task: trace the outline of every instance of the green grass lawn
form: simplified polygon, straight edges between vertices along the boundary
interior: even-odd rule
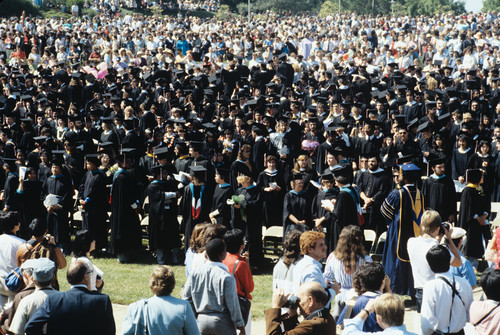
[[[149,278],[155,264],[153,257],[141,256],[140,263],[130,264],[120,264],[117,259],[111,258],[106,258],[94,259],[91,261],[105,273],[104,277],[105,285],[103,289],[103,293],[108,294],[113,303],[126,305],[138,300],[152,296],[149,287]],[[264,274],[254,275],[255,290],[252,293],[253,298],[252,305],[252,319],[256,320],[264,318],[264,309],[269,308],[271,304],[272,290],[272,272],[268,271]],[[176,282],[175,290],[172,295],[179,298],[181,289],[186,280],[185,270],[185,266],[172,266],[175,274]],[[58,271],[58,275],[61,292],[70,289],[66,279],[66,269]],[[67,257],[68,265],[72,258]]]

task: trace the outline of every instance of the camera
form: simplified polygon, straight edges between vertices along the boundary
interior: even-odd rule
[[[282,306],[291,309],[289,310],[294,310],[298,307],[300,300],[297,296],[293,295],[292,295],[288,298],[287,302]]]
[[[444,235],[445,233],[444,227],[448,231],[450,230],[451,226],[449,222],[442,222],[441,225],[439,232],[439,234]]]

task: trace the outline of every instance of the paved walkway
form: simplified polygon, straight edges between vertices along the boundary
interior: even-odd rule
[[[408,330],[412,332],[419,333],[420,327],[420,316],[415,309],[411,309],[407,308],[405,314],[405,324]],[[127,306],[123,305],[113,304],[113,311],[117,330],[117,334],[121,334],[121,329],[127,310]],[[266,332],[264,318],[259,320],[253,320],[251,326],[251,335],[264,335]],[[482,290],[479,286],[474,289],[474,300],[480,300],[482,294]],[[474,335],[475,333],[471,324],[467,324],[465,331],[465,335]]]

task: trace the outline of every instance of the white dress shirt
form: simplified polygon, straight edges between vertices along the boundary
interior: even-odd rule
[[[429,335],[438,330],[444,333],[455,333],[463,329],[466,323],[469,319],[469,309],[473,299],[473,294],[471,286],[464,278],[452,276],[450,272],[437,274],[435,278],[426,283],[423,288],[423,292],[421,314],[421,326],[423,335]],[[456,289],[460,296],[455,295],[452,305],[452,288],[444,281],[438,277],[444,277],[453,285],[454,282]],[[450,306],[452,307],[450,320]]]

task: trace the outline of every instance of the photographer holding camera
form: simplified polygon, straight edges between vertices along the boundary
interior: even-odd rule
[[[272,308],[265,310],[266,320],[266,332],[268,335],[273,334],[294,334],[298,335],[305,334],[313,334],[317,335],[328,334],[336,334],[336,325],[334,320],[328,309],[324,307],[328,301],[328,296],[321,284],[314,282],[306,282],[300,286],[297,296],[285,295],[283,289],[279,289],[274,292],[272,300]],[[281,316],[281,307],[289,307],[289,313]],[[301,323],[298,322],[297,307],[304,319]],[[284,331],[280,325],[283,321]]]
[[[418,237],[413,237],[408,240],[407,246],[414,282],[414,286],[416,290],[417,310],[420,313],[422,298],[422,290],[425,283],[435,278],[435,274],[431,269],[425,257],[427,252],[434,246],[439,244],[444,235],[446,239],[451,256],[450,265],[457,267],[462,265],[460,254],[455,244],[448,242],[452,241],[451,236],[452,229],[450,223],[441,223],[441,218],[438,212],[433,210],[428,210],[423,213],[421,221],[420,228],[423,234]]]

